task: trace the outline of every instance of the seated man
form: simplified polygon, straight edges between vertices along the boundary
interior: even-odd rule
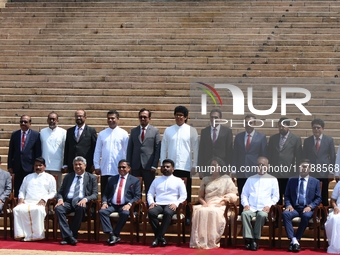
[[[45,238],[44,221],[46,214],[46,210],[45,208],[47,200],[55,197],[56,193],[56,179],[50,174],[45,172],[46,165],[44,158],[40,157],[35,159],[34,168],[34,172],[25,177],[19,191],[17,206],[13,209],[14,221],[14,237],[16,240],[27,241],[31,241],[40,240]]]
[[[73,164],[74,172],[67,174],[64,179],[61,187],[57,195],[57,203],[55,207],[55,212],[57,216],[63,241],[60,242],[61,245],[70,244],[75,246],[77,242],[78,231],[81,225],[82,220],[86,212],[89,200],[96,200],[98,197],[98,190],[97,177],[88,172],[85,172],[86,168],[86,159],[80,156],[74,157]],[[72,212],[75,212],[74,217],[70,227],[67,221],[66,215]]]
[[[292,240],[289,246],[289,251],[297,252],[300,251],[300,245],[298,241],[300,240],[305,230],[308,225],[309,220],[312,218],[314,209],[321,203],[322,199],[321,200],[320,183],[318,179],[309,176],[310,168],[310,162],[307,158],[300,161],[300,170],[299,178],[290,178],[287,184],[284,197],[285,205],[285,210],[282,215],[283,220],[288,238]],[[292,219],[296,217],[300,217],[301,221],[295,235],[292,223]]]
[[[119,161],[118,166],[118,170],[119,174],[114,176],[110,178],[102,198],[102,205],[101,210],[99,210],[100,219],[102,224],[103,232],[109,234],[109,238],[107,241],[109,245],[113,245],[120,241],[119,235],[129,216],[131,206],[133,202],[137,202],[141,197],[140,180],[130,174],[130,166],[129,162],[123,159]],[[110,214],[114,212],[119,212],[119,219],[116,226],[114,230],[111,225],[110,218]]]
[[[246,242],[245,248],[248,250],[252,250],[256,251],[258,248],[257,240],[261,239],[261,231],[268,216],[271,206],[276,204],[279,199],[279,188],[277,179],[267,173],[268,167],[268,159],[264,157],[259,157],[257,161],[258,173],[248,178],[243,188],[241,196],[241,202],[244,208],[241,216],[243,228],[243,237]],[[252,217],[256,217],[254,230],[251,223]]]
[[[155,179],[152,183],[148,192],[147,197],[147,201],[149,205],[148,215],[150,223],[152,227],[155,237],[155,239],[152,243],[151,247],[156,247],[160,244],[164,247],[167,243],[165,239],[164,240],[164,235],[179,204],[185,201],[187,196],[186,187],[182,179],[174,176],[173,174],[174,170],[174,163],[171,159],[166,159],[162,161],[162,166],[161,170],[163,175]],[[159,225],[158,215],[163,213],[163,217],[161,225]]]
[[[11,192],[12,188],[11,176],[10,173],[1,169],[0,170],[0,213],[1,213],[6,199],[8,198]],[[1,155],[0,157],[0,165],[1,163]]]

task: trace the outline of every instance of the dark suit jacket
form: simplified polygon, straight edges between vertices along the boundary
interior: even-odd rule
[[[314,141],[314,136],[309,137],[304,140],[303,151],[303,158],[306,158],[310,160],[310,164],[315,165],[315,168],[318,164],[322,169],[323,165],[323,164],[332,165],[331,167],[334,168],[335,160],[335,151],[333,138],[330,137],[323,134],[322,139],[320,145],[319,151],[317,154],[316,151]],[[312,172],[311,170],[311,174],[315,177],[320,178],[328,178],[329,171],[324,172],[323,171],[317,172]]]
[[[96,200],[98,197],[98,188],[97,177],[90,173],[86,172],[84,173],[83,188],[84,194],[84,198],[86,198],[88,202],[91,200]],[[62,199],[65,201],[70,190],[70,188],[75,176],[74,172],[67,174],[64,179],[61,187],[58,193],[57,194],[57,200]]]
[[[301,138],[294,134],[290,132],[281,151],[279,145],[281,135],[279,133],[274,135],[270,137],[268,145],[268,158],[270,166],[287,166],[291,168],[290,172],[278,171],[280,172],[270,173],[279,178],[285,177],[286,178],[293,177],[290,175],[297,174],[294,170],[299,168],[294,168],[294,166],[298,165],[301,159],[302,155],[302,145]]]
[[[34,162],[36,158],[41,156],[41,144],[40,137],[40,133],[31,129],[27,137],[26,136],[25,146],[23,151],[21,151],[21,130],[14,131],[10,139],[8,155],[8,168],[13,168],[13,173],[17,173],[21,171],[22,168],[25,172],[29,173],[33,172]]]
[[[141,193],[140,182],[139,178],[135,177],[130,174],[129,174],[127,179],[126,181],[124,193],[125,200],[125,204],[131,203],[138,201],[141,197]],[[108,205],[112,205],[112,199],[114,195],[114,193],[117,187],[119,178],[119,175],[115,175],[110,178],[105,190],[105,191],[102,197],[102,203],[106,202]]]
[[[160,133],[158,129],[153,126],[149,124],[145,132],[144,140],[145,141],[141,142],[140,135],[141,130],[140,126],[133,128],[130,133],[127,150],[127,160],[130,162],[132,170],[138,170],[141,165],[143,169],[149,170],[153,167],[157,168],[160,155],[160,148],[161,144],[160,139]]]
[[[86,171],[89,172],[93,165],[93,156],[95,148],[97,138],[97,134],[95,129],[85,124],[85,126],[81,136],[78,142],[74,134],[75,126],[67,130],[65,145],[64,156],[64,165],[68,165],[69,172],[73,172],[73,161],[76,156],[81,156],[86,159],[87,163]]]
[[[313,177],[309,176],[306,191],[306,201],[307,205],[312,207],[312,211],[313,210],[322,202],[321,196],[320,185],[320,181]],[[294,207],[296,206],[296,203],[298,195],[298,188],[299,178],[294,177],[296,178],[290,178],[288,181],[285,192],[284,196],[285,206],[286,207],[290,205]]]
[[[245,133],[247,132],[242,132],[236,135],[234,142],[233,164],[236,168],[237,173],[237,177],[242,178],[249,177],[257,173],[255,172],[241,172],[241,167],[252,166],[256,166],[258,157],[262,156],[267,157],[267,143],[266,136],[256,131],[255,132],[252,138],[250,146],[248,151],[246,151],[245,146]]]
[[[211,159],[215,156],[220,158],[228,165],[232,165],[232,155],[233,151],[232,147],[233,139],[232,130],[225,126],[220,125],[220,129],[215,143],[212,142],[211,135],[211,126],[204,128],[201,132],[199,148],[198,157],[198,161],[197,166],[208,166]]]

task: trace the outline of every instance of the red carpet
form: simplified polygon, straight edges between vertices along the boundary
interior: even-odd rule
[[[76,246],[69,246],[71,245],[62,246],[57,242],[46,242],[48,241],[30,242],[6,241],[1,240],[0,243],[1,249],[14,249],[37,250],[59,251],[80,252],[93,252],[110,253],[133,254],[156,254],[187,255],[191,254],[200,255],[218,255],[222,253],[234,254],[251,255],[257,254],[272,255],[274,251],[276,253],[287,254],[287,250],[283,249],[279,250],[278,249],[270,250],[266,248],[261,248],[255,253],[252,251],[247,251],[240,247],[235,249],[229,248],[225,249],[221,248],[209,250],[202,250],[190,249],[187,244],[178,247],[174,244],[171,244],[166,247],[149,248],[149,246],[138,244],[132,245],[122,242],[114,246],[107,246],[104,242],[96,243],[79,242]],[[326,254],[324,250],[303,249],[297,254],[307,255]]]

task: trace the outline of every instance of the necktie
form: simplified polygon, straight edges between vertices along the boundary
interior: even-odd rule
[[[21,145],[21,150],[23,151],[25,145],[26,133],[24,130],[22,134]]]
[[[298,203],[300,206],[304,206],[304,185],[303,187],[305,179],[304,178],[300,178],[300,185],[298,197]]]
[[[122,190],[124,182],[124,179],[126,178],[122,177],[121,178],[118,189],[117,200],[117,205],[120,205],[121,203],[121,198]]]
[[[217,138],[217,132],[216,134],[217,130],[215,127],[213,130],[213,143],[215,143]]]
[[[251,136],[249,133],[248,136],[246,144],[246,151],[248,151],[250,146],[251,140]]]
[[[145,136],[145,127],[142,128],[141,136],[141,140],[143,143]]]
[[[316,148],[316,153],[318,153],[320,148],[320,138],[317,138],[316,141],[315,150]]]
[[[77,138],[76,136],[77,140],[77,143],[79,141],[81,134],[81,130],[83,129],[79,128],[78,127]]]
[[[72,200],[72,206],[75,207],[76,207],[76,206],[79,201],[80,188],[80,184],[81,176],[77,176],[77,180],[74,190],[74,194]]]
[[[280,149],[281,151],[285,142],[285,136],[281,136],[281,138],[279,144]]]

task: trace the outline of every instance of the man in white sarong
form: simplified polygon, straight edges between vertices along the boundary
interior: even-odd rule
[[[14,237],[16,240],[27,241],[31,241],[40,240],[45,238],[44,223],[44,219],[46,215],[45,205],[48,200],[54,198],[56,194],[56,182],[54,177],[50,174],[45,172],[46,165],[44,158],[40,157],[35,159],[34,168],[34,173],[28,175],[24,179],[19,191],[18,199],[18,205],[13,209],[14,219]]]

